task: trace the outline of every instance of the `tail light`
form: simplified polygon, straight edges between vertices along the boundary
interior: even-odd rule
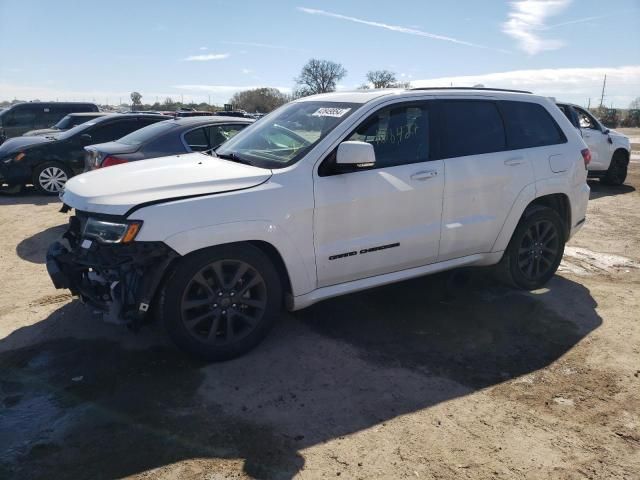
[[[101,164],[98,168],[102,168],[121,164],[129,162],[128,161],[128,160],[120,158],[113,156],[108,156],[106,157],[105,157]]]
[[[585,168],[587,167],[591,160],[591,153],[589,149],[588,148],[584,148],[586,149],[581,150],[581,152],[584,162]]]

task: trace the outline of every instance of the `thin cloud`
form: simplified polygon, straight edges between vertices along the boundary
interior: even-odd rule
[[[596,16],[581,18],[560,23],[548,26],[543,29],[548,30],[563,26],[593,21],[611,17],[618,15],[623,12],[618,12],[614,14],[608,14]]]
[[[251,42],[227,41],[223,41],[222,44],[231,45],[252,47],[261,48],[282,50],[297,51],[302,52],[307,50],[281,45],[270,44]]]
[[[532,56],[544,51],[555,50],[561,48],[564,44],[560,40],[544,38],[539,32],[550,28],[544,23],[547,19],[560,13],[568,7],[572,0],[523,0],[511,3],[511,10],[508,15],[508,19],[503,25],[502,31],[516,40],[520,49]]]
[[[226,53],[222,54],[211,54],[193,55],[186,57],[183,61],[209,61],[220,60],[228,58],[230,55]]]
[[[447,36],[432,33],[417,29],[362,19],[317,9],[313,9],[304,7],[297,7],[297,10],[312,15],[316,15],[328,17],[384,29],[391,31],[438,40],[471,47],[478,48],[496,50],[504,52],[505,51]]]

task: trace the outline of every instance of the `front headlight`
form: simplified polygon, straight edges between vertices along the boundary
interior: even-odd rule
[[[101,220],[94,218],[89,218],[86,223],[83,234],[84,238],[93,238],[102,243],[128,243],[134,240],[142,225],[142,221],[133,221],[118,223]]]

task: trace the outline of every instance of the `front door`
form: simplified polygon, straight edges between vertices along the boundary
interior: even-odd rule
[[[424,265],[435,262],[438,254],[444,180],[443,161],[431,161],[430,123],[431,115],[429,102],[400,103],[380,109],[357,127],[355,131],[344,140],[366,141],[374,146],[377,164],[370,168],[354,168],[350,171],[340,171],[335,164],[335,151],[325,159],[314,180],[315,211],[314,216],[314,239],[317,269],[318,287],[327,286]]]
[[[586,111],[575,106],[574,108],[577,114],[583,139],[589,148],[591,155],[591,161],[589,165],[589,170],[599,171],[608,169],[611,158],[609,150],[608,135],[602,132],[596,120]]]

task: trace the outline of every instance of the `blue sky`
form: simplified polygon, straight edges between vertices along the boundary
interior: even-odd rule
[[[640,94],[640,0],[450,1],[321,1],[197,0],[169,1],[101,0],[67,1],[0,0],[0,98],[90,100],[115,103],[133,90],[141,91],[144,102],[153,102],[158,97],[224,103],[234,91],[263,85],[290,90],[301,67],[311,56],[341,62],[349,72],[338,88],[352,89],[363,83],[368,69],[388,69],[415,86],[472,85],[477,83],[498,87],[519,87],[583,104],[599,97],[603,75],[608,74],[607,105],[624,106]]]

